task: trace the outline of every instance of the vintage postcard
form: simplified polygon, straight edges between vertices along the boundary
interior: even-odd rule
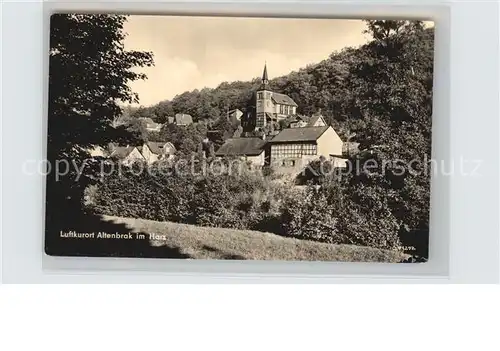
[[[431,130],[434,42],[434,24],[426,21],[158,16],[95,14],[56,14],[51,17],[46,192],[45,253],[57,256],[114,257],[147,257],[151,258],[371,262],[409,263],[426,261],[428,254],[430,185],[431,170],[436,168],[431,159]]]

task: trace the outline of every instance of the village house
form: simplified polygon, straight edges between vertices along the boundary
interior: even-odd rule
[[[307,127],[322,127],[327,125],[323,117],[320,113],[317,113],[312,116],[307,124]]]
[[[346,159],[342,156],[343,150],[343,142],[331,126],[288,128],[283,130],[271,139],[266,141],[261,138],[236,138],[228,139],[216,152],[216,157],[226,157],[230,156],[237,157],[242,160],[250,161],[252,165],[261,167],[266,164],[271,165],[276,171],[286,173],[297,173],[307,166],[311,161],[323,158],[332,162],[335,168],[342,168],[346,166]]]
[[[265,163],[265,149],[266,141],[259,138],[253,137],[251,138],[232,138],[225,141],[225,142],[215,153],[216,157],[235,157],[241,160],[249,162],[253,167],[262,167]]]
[[[262,83],[256,94],[255,119],[255,128],[260,128],[265,127],[268,123],[275,122],[286,119],[288,117],[296,114],[297,105],[293,99],[284,94],[274,92],[270,89],[267,70],[267,66],[265,64],[262,79]]]
[[[182,113],[179,113],[175,115],[175,121],[174,123],[179,126],[185,126],[189,125],[193,123],[193,119],[191,115]]]
[[[319,127],[327,125],[323,117],[320,113],[315,113],[312,117],[308,118],[304,116],[295,116],[293,120],[290,123],[290,128],[314,127]]]
[[[144,117],[140,117],[142,118],[139,118],[145,127],[146,130],[150,132],[159,132],[161,129],[163,125],[159,123],[154,122],[151,118]]]
[[[284,129],[277,135],[268,142],[269,158],[270,164],[274,167],[306,167],[308,163],[321,157],[334,161],[334,165],[338,167],[342,167],[344,162],[341,157],[342,153],[343,142],[331,126],[308,127]]]
[[[169,142],[146,142],[142,147],[142,155],[148,164],[151,164],[160,160],[169,160],[173,158],[176,150],[173,144]]]
[[[133,146],[125,146],[127,147],[119,146],[115,146],[110,154],[110,158],[114,159],[125,165],[130,165],[138,161],[146,161],[144,157],[137,147]]]

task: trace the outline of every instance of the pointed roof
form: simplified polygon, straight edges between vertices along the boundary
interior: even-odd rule
[[[308,126],[310,127],[325,126],[326,124],[326,123],[322,115],[320,114],[315,114],[317,115],[313,115],[309,121]]]
[[[146,143],[149,148],[151,152],[157,155],[165,154],[165,149],[170,149],[170,151],[172,151],[176,148],[169,142],[148,142]]]
[[[262,79],[263,83],[265,81],[268,81],[267,67],[267,63],[265,63],[264,68]]]
[[[269,83],[267,69],[267,65],[265,62],[262,78],[262,83],[260,89],[267,90],[268,88]]]

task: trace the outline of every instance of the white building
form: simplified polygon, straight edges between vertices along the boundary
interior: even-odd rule
[[[172,159],[176,150],[174,146],[171,142],[146,142],[142,147],[142,154],[147,163],[151,164],[160,160],[167,160]]]

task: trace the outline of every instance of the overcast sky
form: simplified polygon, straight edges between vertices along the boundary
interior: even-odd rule
[[[352,20],[306,19],[274,19],[160,16],[130,16],[124,28],[128,35],[125,41],[126,49],[151,51],[154,55],[155,67],[140,69],[148,75],[147,81],[140,81],[131,83],[133,90],[139,93],[141,105],[150,105],[166,99],[171,99],[176,95],[185,91],[207,87],[215,87],[223,81],[248,80],[261,75],[266,60],[270,79],[283,75],[312,63],[318,62],[328,57],[332,52],[348,46],[356,46],[365,43],[369,37],[361,32],[366,28],[362,21]]]

